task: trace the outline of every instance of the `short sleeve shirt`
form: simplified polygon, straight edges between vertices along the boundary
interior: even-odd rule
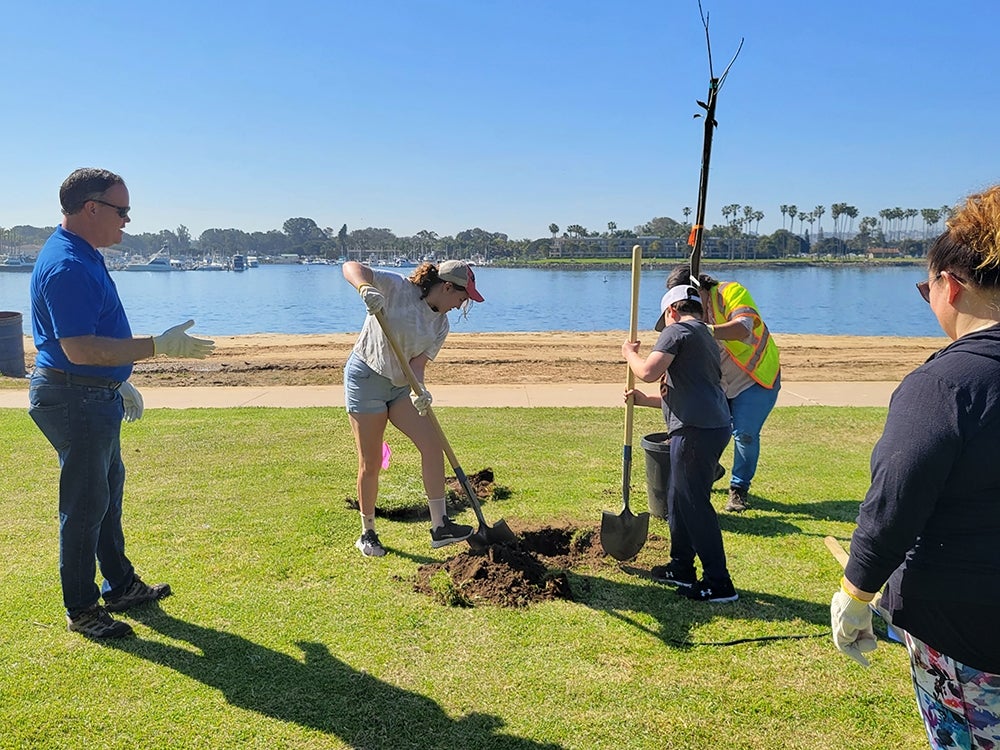
[[[720,356],[716,343],[703,322],[691,320],[674,323],[665,326],[652,350],[674,355],[661,388],[664,416],[669,434],[683,427],[694,427],[710,429],[730,426],[730,412],[721,384]]]
[[[132,372],[132,364],[110,367],[72,364],[65,354],[58,340],[90,335],[111,338],[132,338],[129,322],[115,285],[105,265],[103,256],[85,240],[60,226],[48,239],[38,255],[31,278],[30,289],[33,340],[37,351],[36,366],[57,369],[76,374],[103,377],[118,381],[127,380]]]
[[[445,313],[435,312],[421,297],[421,288],[398,274],[373,269],[373,284],[385,297],[385,316],[394,338],[408,361],[422,354],[433,360],[440,350],[450,329],[449,319]],[[386,337],[374,316],[368,315],[352,352],[373,370],[391,381],[396,386],[407,386],[407,380]]]

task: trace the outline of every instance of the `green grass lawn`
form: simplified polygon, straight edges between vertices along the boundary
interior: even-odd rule
[[[3,450],[0,537],[8,558],[0,587],[0,748],[699,748],[909,748],[925,746],[902,646],[882,641],[867,671],[836,652],[829,638],[828,607],[840,570],[821,542],[825,534],[847,541],[867,482],[868,456],[884,419],[885,409],[807,407],[776,409],[765,427],[763,457],[746,515],[720,515],[739,603],[715,605],[690,602],[641,575],[666,558],[667,523],[651,519],[651,538],[635,562],[569,571],[574,598],[518,609],[446,607],[412,589],[418,564],[446,559],[466,546],[431,550],[426,522],[378,521],[388,557],[364,560],[353,547],[360,521],[344,502],[354,496],[355,455],[346,416],[340,409],[149,410],[141,422],[122,426],[127,472],[125,520],[129,554],[148,582],[169,581],[175,595],[128,616],[137,637],[103,645],[66,631],[57,578],[56,456],[23,411],[0,410]],[[550,524],[598,528],[602,511],[621,508],[622,409],[442,409],[437,413],[467,474],[490,466],[510,497],[483,505],[489,521],[504,517],[514,528]],[[392,431],[393,464],[382,478],[382,498],[389,505],[422,503],[417,450]],[[631,498],[637,511],[646,506],[642,435],[663,430],[658,410],[637,409]],[[725,503],[724,480],[712,497],[717,509]],[[468,510],[458,520],[475,523]]]

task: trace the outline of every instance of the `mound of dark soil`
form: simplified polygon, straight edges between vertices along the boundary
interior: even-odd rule
[[[599,530],[545,527],[520,531],[517,542],[508,545],[494,544],[480,550],[468,550],[442,562],[423,565],[418,568],[414,590],[433,596],[449,606],[475,606],[483,604],[510,607],[523,607],[535,603],[557,599],[574,600],[566,572],[570,567],[598,565],[605,557],[599,541]]]
[[[492,500],[500,500],[510,497],[511,493],[508,488],[495,484],[493,469],[488,467],[466,476],[481,505]],[[399,521],[428,520],[429,513],[425,498],[421,495],[417,499],[416,504],[389,508],[376,507],[376,517]],[[448,515],[452,515],[471,506],[467,495],[456,476],[446,477],[446,498]],[[357,511],[359,507],[357,499],[349,497],[344,500],[347,508]]]

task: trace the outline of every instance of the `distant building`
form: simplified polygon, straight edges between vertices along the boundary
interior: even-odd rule
[[[902,252],[900,248],[878,247],[880,248],[870,248],[868,251],[868,259],[887,258],[898,258],[902,257]]]

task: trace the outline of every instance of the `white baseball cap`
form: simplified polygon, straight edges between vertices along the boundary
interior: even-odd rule
[[[702,305],[702,301],[698,289],[692,286],[684,285],[681,285],[670,288],[663,296],[660,303],[661,314],[654,327],[657,332],[662,331],[665,326],[665,314],[668,308],[677,303],[685,301],[689,301],[697,303],[700,308]]]

